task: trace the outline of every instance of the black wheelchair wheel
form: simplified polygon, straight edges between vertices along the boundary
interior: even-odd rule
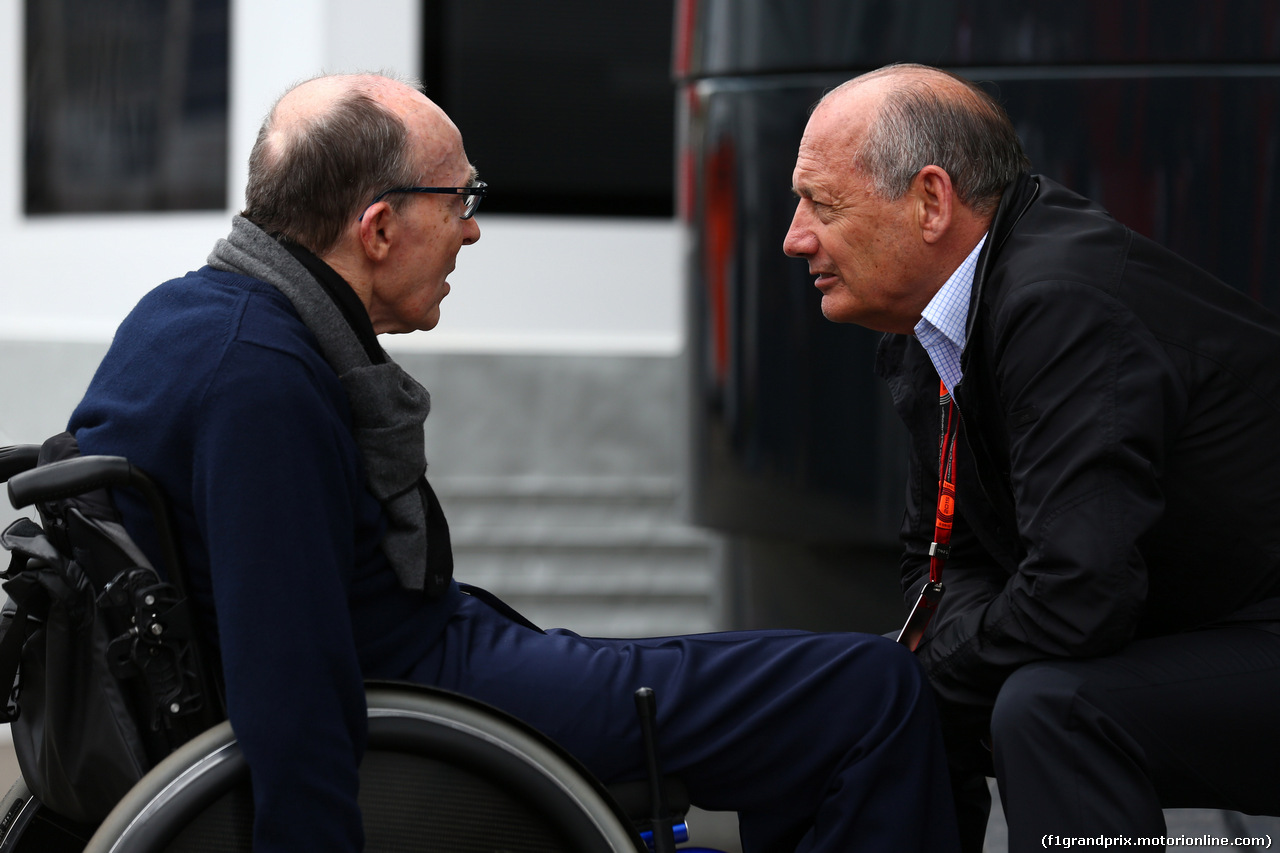
[[[369,687],[369,741],[361,772],[360,803],[364,818],[367,853],[415,852],[486,853],[497,850],[597,853],[643,853],[645,847],[611,798],[581,766],[554,743],[518,721],[487,706],[447,692],[421,687],[397,685]],[[228,724],[224,722],[187,743],[148,774],[111,812],[84,849],[85,853],[238,853],[251,851],[253,808],[247,766]]]

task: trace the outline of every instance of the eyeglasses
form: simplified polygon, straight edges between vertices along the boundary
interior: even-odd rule
[[[466,196],[463,211],[460,218],[464,220],[470,219],[476,211],[482,198],[487,193],[487,183],[479,180],[466,187],[400,187],[389,189],[378,194],[369,204],[369,207],[391,194],[402,193],[425,193],[458,194]],[[360,219],[364,218],[362,213]]]

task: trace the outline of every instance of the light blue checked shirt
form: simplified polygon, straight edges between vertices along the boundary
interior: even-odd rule
[[[963,377],[960,362],[966,339],[966,325],[977,260],[986,238],[985,234],[968,256],[952,274],[924,309],[921,320],[914,326],[915,335],[927,352],[939,375],[948,389],[954,388]]]

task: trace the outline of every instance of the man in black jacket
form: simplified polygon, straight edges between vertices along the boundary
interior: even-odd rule
[[[987,807],[984,775],[996,775],[1007,816],[1011,851],[1041,849],[1056,838],[1163,836],[1163,807],[1212,807],[1276,815],[1280,805],[1280,489],[1280,319],[1194,266],[1115,221],[1102,208],[1043,177],[1034,176],[1005,112],[978,87],[937,69],[899,64],[856,78],[829,94],[815,109],[801,142],[793,183],[799,202],[784,250],[808,261],[827,318],[885,331],[876,363],[912,436],[902,583],[909,604],[942,566],[946,592],[917,651],[943,707],[967,850],[980,850]],[[939,496],[941,480],[954,484],[955,514]]]

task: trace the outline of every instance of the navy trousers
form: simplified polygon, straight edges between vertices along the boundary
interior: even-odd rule
[[[642,685],[655,689],[658,706],[657,733],[663,771],[682,776],[694,804],[705,809],[738,811],[745,853],[803,851],[908,853],[959,850],[944,752],[931,693],[913,656],[881,636],[774,631],[738,632],[631,640],[585,638],[566,631],[539,632],[512,620],[477,598],[465,596],[436,650],[413,674],[416,680],[473,696],[519,717],[563,745],[605,783],[644,777],[644,756],[632,693]]]
[[[999,693],[991,721],[992,758],[1009,829],[1009,853],[1042,850],[1044,837],[1157,837],[1166,834],[1162,808],[1201,807],[1273,815],[1280,812],[1280,635],[1251,626],[1201,630],[1134,642],[1118,653],[1101,658],[1030,664],[1013,673]]]

